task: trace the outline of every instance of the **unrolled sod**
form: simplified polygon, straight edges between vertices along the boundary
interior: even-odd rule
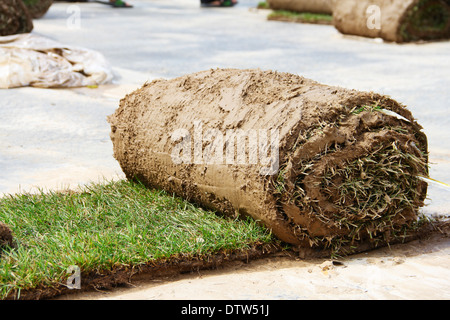
[[[332,14],[332,6],[333,0],[267,0],[269,7],[274,10],[285,10],[297,12],[319,13],[326,14]]]
[[[346,34],[375,38],[381,38],[388,41],[399,42],[405,42],[423,40],[427,40],[446,39],[450,38],[450,1],[446,0],[336,0],[333,6],[333,22],[335,26],[341,33]]]
[[[427,194],[427,184],[420,179],[428,175],[427,137],[406,107],[386,96],[325,85],[293,74],[256,70],[216,69],[183,76],[172,80],[155,80],[123,98],[118,109],[109,118],[114,155],[128,178],[138,180],[150,187],[160,188],[223,214],[231,216],[250,216],[264,224],[281,240],[305,248],[330,249],[341,254],[354,252],[355,248],[389,243],[415,229],[419,221],[419,210]]]

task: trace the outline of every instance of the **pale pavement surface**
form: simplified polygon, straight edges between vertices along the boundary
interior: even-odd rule
[[[170,78],[215,67],[252,68],[269,69],[294,73],[326,84],[386,94],[409,107],[428,135],[431,165],[431,177],[450,183],[450,41],[422,44],[397,45],[375,40],[341,36],[334,27],[266,21],[266,12],[253,10],[258,1],[242,0],[236,8],[201,9],[198,0],[131,0],[135,9],[115,9],[96,3],[55,3],[44,18],[35,21],[35,33],[72,45],[84,47],[102,52],[109,61],[117,74],[114,84],[98,88],[56,89],[21,88],[0,91],[0,194],[71,187],[95,181],[124,178],[120,167],[113,157],[106,116],[112,114],[125,94],[156,78]],[[192,298],[242,299],[377,298],[399,298],[448,299],[450,294],[449,241],[424,243],[413,255],[414,247],[408,247],[411,254],[407,256],[402,249],[372,252],[359,258],[347,258],[346,268],[334,268],[324,279],[320,266],[325,261],[265,261],[220,273],[211,272],[201,278],[193,277],[161,284],[142,284],[128,293],[110,294],[111,298],[155,299]],[[425,213],[446,215],[450,214],[449,191],[431,185]],[[74,22],[74,12],[80,12],[80,29]]]

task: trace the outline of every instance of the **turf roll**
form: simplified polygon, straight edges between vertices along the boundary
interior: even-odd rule
[[[420,178],[428,176],[427,137],[406,107],[386,96],[325,85],[293,74],[258,70],[214,69],[167,80],[155,80],[123,98],[114,114],[108,117],[115,156],[128,179],[138,180],[150,187],[160,188],[228,216],[250,216],[265,225],[281,240],[304,249],[346,254],[389,243],[414,232],[421,220],[420,211],[427,193],[427,184]]]
[[[16,34],[25,33],[30,33],[33,29],[33,24],[32,19],[27,9],[21,0],[2,0],[0,3],[0,36],[6,36]]]
[[[268,6],[269,4],[270,9],[277,10],[285,10],[297,12],[319,13],[326,14],[332,14],[332,6],[333,0],[267,0]]]
[[[385,40],[399,43],[424,40],[450,39],[450,2],[445,0],[340,0],[334,2],[333,11],[333,22],[336,28],[343,34],[355,35],[373,38],[381,38]]]
[[[22,0],[27,8],[30,14],[33,19],[36,19],[40,18],[45,15],[50,7],[53,3],[55,1],[51,0]]]

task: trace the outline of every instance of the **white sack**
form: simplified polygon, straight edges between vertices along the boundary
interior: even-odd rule
[[[101,53],[88,49],[64,45],[47,38],[33,34],[21,34],[16,35],[0,37],[0,88],[10,88],[26,86],[54,88],[61,87],[76,87],[105,84],[111,82],[113,78],[113,72],[109,64]]]

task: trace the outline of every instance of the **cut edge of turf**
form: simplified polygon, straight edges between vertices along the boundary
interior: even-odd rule
[[[182,274],[197,272],[201,270],[211,270],[225,267],[231,263],[239,261],[246,263],[255,260],[281,255],[305,259],[315,259],[320,258],[333,259],[332,250],[297,248],[283,243],[274,237],[270,242],[258,241],[253,241],[240,248],[230,249],[225,248],[203,253],[179,253],[171,256],[141,263],[125,265],[119,265],[108,269],[81,271],[81,289],[71,289],[62,283],[54,283],[50,285],[40,284],[33,288],[27,289],[14,289],[1,299],[6,300],[36,300],[56,298],[60,296],[93,292],[101,290],[111,290],[115,288],[128,285],[137,279],[141,280],[172,279]],[[436,220],[429,221],[413,233],[400,238],[394,242],[374,246],[370,243],[362,243],[356,248],[352,248],[352,254],[364,252],[398,243],[405,243],[419,239],[423,239],[432,234],[442,233],[442,229],[448,229],[449,224]]]
[[[62,284],[52,287],[39,286],[33,289],[21,291],[19,297],[14,292],[3,300],[42,300],[87,293],[109,291],[132,284],[133,281],[166,280],[173,280],[181,275],[206,270],[214,270],[220,267],[225,268],[235,262],[249,263],[256,260],[272,257],[277,257],[309,259],[330,259],[334,261],[341,260],[332,257],[332,250],[310,249],[290,247],[278,241],[270,243],[254,243],[246,249],[219,250],[215,253],[185,257],[181,255],[137,265],[125,267],[121,266],[111,270],[99,272],[93,271],[86,273],[81,273],[82,285],[81,289],[69,289],[66,285]],[[394,241],[375,246],[369,242],[364,242],[352,248],[352,255],[401,244],[405,244],[414,241],[426,241],[436,237],[450,237],[450,218],[441,217],[430,220],[415,232]]]
[[[70,289],[65,285],[60,283],[50,287],[41,285],[35,288],[21,291],[19,296],[16,292],[12,292],[3,300],[40,300],[51,299],[63,296],[102,291],[108,291],[131,284],[132,281],[141,280],[173,279],[180,275],[195,272],[202,270],[213,270],[219,267],[226,267],[228,264],[239,261],[246,263],[250,261],[272,256],[281,252],[287,252],[286,247],[277,242],[272,243],[255,243],[251,245],[246,249],[221,250],[215,253],[185,257],[180,255],[136,265],[128,266],[120,266],[111,270],[104,270],[100,273],[96,271],[92,271],[85,273],[81,272],[81,289]]]

